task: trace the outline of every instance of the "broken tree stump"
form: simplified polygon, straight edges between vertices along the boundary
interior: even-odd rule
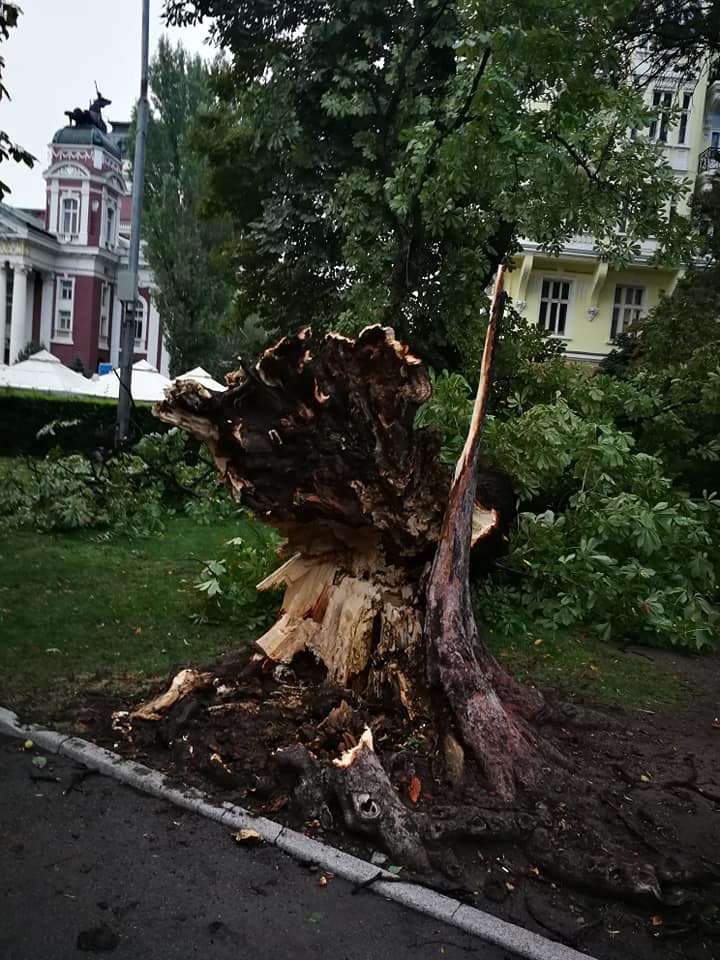
[[[263,656],[286,663],[307,649],[325,666],[327,681],[351,689],[370,703],[392,703],[402,708],[410,720],[436,729],[437,739],[452,732],[481,764],[493,788],[511,798],[518,784],[529,785],[537,767],[532,758],[534,740],[520,717],[530,717],[542,709],[542,698],[509,678],[481,642],[472,614],[468,581],[470,549],[480,550],[500,522],[498,503],[478,502],[478,448],[490,380],[492,352],[503,310],[502,277],[500,273],[491,311],[479,397],[471,433],[454,480],[439,460],[440,438],[436,430],[415,428],[416,411],[431,395],[431,381],[423,364],[386,327],[368,326],[355,340],[332,333],[314,343],[309,328],[277,342],[252,368],[229,375],[226,393],[212,394],[190,380],[176,383],[154,411],[163,421],[184,428],[206,444],[230,493],[287,538],[286,562],[258,586],[262,589],[286,586],[278,621],[256,642]],[[438,719],[449,707],[453,729],[439,729]],[[461,776],[455,755],[454,779]]]
[[[532,721],[563,727],[575,721],[569,712],[546,709],[539,693],[515,681],[490,653],[475,622],[469,586],[471,550],[484,552],[502,524],[502,498],[485,497],[488,475],[477,466],[503,298],[501,270],[494,295],[477,398],[468,439],[453,477],[439,462],[440,437],[431,429],[415,429],[415,413],[431,393],[428,372],[387,327],[368,327],[355,340],[330,334],[315,343],[307,329],[267,350],[253,368],[230,376],[225,394],[213,394],[188,380],[174,385],[155,413],[206,443],[231,494],[288,539],[284,563],[258,586],[262,589],[285,585],[278,621],[257,641],[259,653],[214,680],[202,714],[204,675],[179,674],[170,690],[134,713],[129,722],[159,727],[169,719],[168,735],[187,762],[230,790],[236,786],[235,768],[250,742],[263,746],[251,756],[262,772],[253,790],[267,798],[279,786],[271,811],[292,804],[321,830],[339,822],[383,845],[397,861],[421,872],[438,867],[454,878],[460,867],[445,855],[453,839],[521,843],[532,859],[526,871],[655,906],[694,903],[696,885],[716,880],[716,870],[669,858],[619,805],[630,800],[625,779],[613,800],[613,783],[596,783],[569,769],[565,739],[554,748]],[[204,715],[227,718],[217,742],[202,721]],[[515,883],[487,875],[504,897]],[[298,656],[307,650],[324,669]],[[295,659],[294,670],[275,665]],[[425,765],[420,781],[415,762]]]

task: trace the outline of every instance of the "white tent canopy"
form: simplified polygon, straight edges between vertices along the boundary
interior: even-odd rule
[[[94,395],[96,384],[78,373],[63,365],[60,360],[46,350],[41,350],[25,360],[10,366],[0,367],[0,387],[4,387],[71,394]]]
[[[216,380],[203,368],[199,366],[176,377],[175,380],[193,380],[199,383],[203,386],[212,391],[221,392],[225,391],[226,386]]]
[[[164,399],[165,388],[171,385],[171,381],[159,373],[157,369],[144,359],[135,363],[132,368],[131,390],[132,398],[136,401],[158,401]],[[95,396],[110,398],[118,398],[120,386],[119,369],[115,369],[100,376],[95,382],[93,392]]]

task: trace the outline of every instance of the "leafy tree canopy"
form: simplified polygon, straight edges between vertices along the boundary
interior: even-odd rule
[[[697,350],[707,347],[720,348],[720,181],[716,180],[711,189],[700,192],[693,198],[692,213],[701,234],[699,255],[691,264],[671,295],[662,298],[660,302],[650,313],[635,324],[625,336],[618,350],[612,352],[603,362],[602,366],[605,371],[621,377],[629,376],[638,367],[660,368],[689,361]]]
[[[720,49],[720,2],[716,0],[639,0],[618,23],[618,28],[624,36],[640,50],[651,52],[656,70],[663,71],[670,66],[674,71],[687,75],[698,69],[702,62],[714,56]]]
[[[7,132],[0,130],[0,164],[10,160],[23,163],[30,167],[34,166],[35,158],[28,151],[12,141]],[[10,35],[10,30],[16,28],[21,11],[17,4],[8,2],[0,2],[0,42],[6,42]],[[0,54],[0,99],[11,99],[4,81],[5,61],[4,57]],[[7,184],[0,180],[0,202],[11,191]]]
[[[230,302],[230,287],[222,270],[213,257],[213,250],[219,248],[228,238],[228,227],[221,217],[200,218],[200,209],[206,175],[206,161],[193,150],[188,141],[189,128],[201,112],[209,107],[212,100],[209,81],[209,69],[199,56],[192,57],[179,45],[175,47],[162,37],[150,67],[151,111],[148,124],[143,225],[145,252],[153,273],[170,356],[171,373],[178,374],[197,365],[216,368],[219,355],[230,349],[221,331],[222,319]]]
[[[468,328],[476,323],[490,276],[525,235],[554,252],[576,234],[595,236],[601,256],[619,261],[629,258],[643,237],[657,236],[664,254],[677,261],[686,235],[681,220],[669,225],[664,210],[682,189],[654,146],[630,132],[647,126],[652,116],[634,83],[630,51],[619,42],[616,22],[634,8],[625,0],[474,2],[383,0],[297,0],[279,5],[265,0],[167,0],[166,17],[174,25],[212,16],[214,37],[228,56],[213,78],[217,102],[197,138],[208,158],[213,210],[232,215],[237,233],[232,256],[238,280],[237,306],[241,317],[253,313],[282,330],[312,321],[317,328],[340,322],[350,331],[377,320],[388,323],[436,365],[460,367]],[[617,234],[616,223],[628,220],[629,233]]]

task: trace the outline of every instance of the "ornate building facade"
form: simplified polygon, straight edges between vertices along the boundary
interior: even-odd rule
[[[117,298],[117,274],[127,267],[131,204],[125,146],[129,124],[113,123],[109,132],[99,111],[110,102],[98,97],[87,112],[79,109],[68,113],[70,123],[56,132],[49,147],[49,165],[43,173],[46,189],[44,208],[29,210],[0,204],[0,362],[14,363],[27,343],[42,344],[67,365],[80,360],[87,371],[96,372],[101,364],[118,365],[123,304]],[[141,254],[134,360],[144,359],[167,375],[168,355],[153,294],[152,276]]]

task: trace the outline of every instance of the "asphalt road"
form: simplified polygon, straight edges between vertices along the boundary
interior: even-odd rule
[[[42,770],[32,764],[33,753],[23,752],[21,741],[0,738],[0,960],[70,960],[94,953],[122,960],[187,960],[192,957],[267,960],[326,958],[330,960],[416,960],[420,958],[516,960],[515,956],[364,890],[353,896],[351,884],[336,878],[321,886],[318,875],[269,846],[251,847],[236,845],[226,828],[98,775],[87,776],[64,796],[63,792],[79,769],[72,761],[49,754]]]

